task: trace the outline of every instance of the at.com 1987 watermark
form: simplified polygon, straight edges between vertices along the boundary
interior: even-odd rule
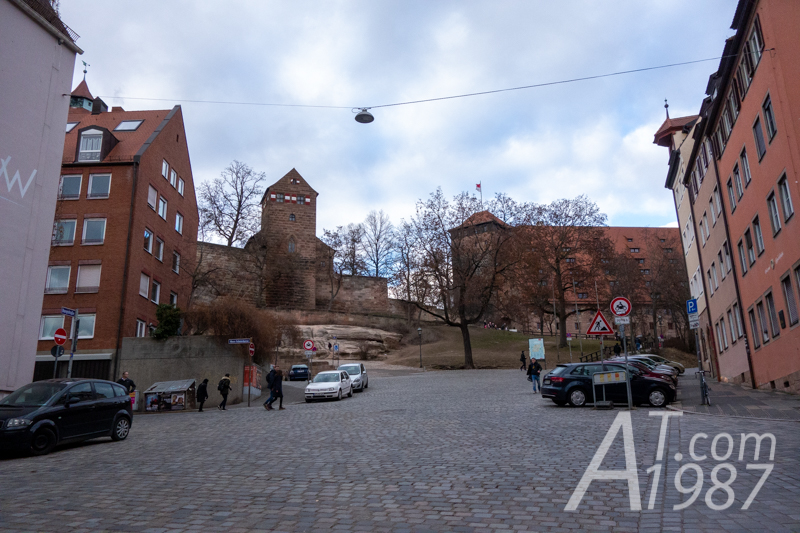
[[[683,463],[676,472],[672,481],[678,493],[691,495],[686,500],[673,506],[673,510],[682,510],[693,504],[702,495],[705,484],[705,474],[699,463],[709,460],[719,462],[713,466],[709,476],[711,485],[705,489],[704,501],[709,508],[719,511],[727,509],[733,505],[735,500],[734,483],[737,477],[737,468],[732,462],[735,456],[739,462],[750,460],[746,455],[748,443],[752,443],[753,463],[747,463],[744,469],[762,472],[760,478],[740,509],[748,510],[773,469],[776,439],[772,433],[739,433],[738,455],[734,455],[737,449],[735,436],[725,432],[712,436],[699,432],[691,438],[688,451],[691,462]],[[576,511],[592,481],[617,480],[627,480],[630,506],[631,511],[638,511],[642,508],[630,411],[623,411],[618,414],[566,505],[565,511]],[[645,471],[653,476],[649,490],[648,509],[654,508],[659,488],[659,483],[664,464],[664,450],[669,420],[672,416],[682,416],[683,412],[661,411],[651,411],[649,416],[662,416],[655,464]],[[600,466],[620,430],[623,435],[626,468],[622,470],[601,470]],[[766,460],[766,448],[762,456],[762,441],[769,444],[769,462],[758,462]],[[685,458],[680,452],[672,456],[676,462],[683,462]],[[693,478],[693,483],[683,484]]]

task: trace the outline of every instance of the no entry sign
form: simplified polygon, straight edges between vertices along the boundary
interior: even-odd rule
[[[55,331],[54,336],[54,340],[57,345],[64,345],[67,339],[67,333],[63,328],[59,328]]]

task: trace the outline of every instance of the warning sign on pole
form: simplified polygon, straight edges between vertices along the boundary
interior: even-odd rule
[[[588,335],[614,335],[613,329],[603,315],[602,312],[598,310],[596,314],[592,320],[586,333]]]

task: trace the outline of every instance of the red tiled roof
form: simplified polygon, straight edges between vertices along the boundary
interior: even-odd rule
[[[629,227],[604,227],[606,235],[613,243],[617,252],[625,252],[632,248],[638,248],[644,251],[648,244],[648,240],[655,238],[661,239],[665,239],[664,248],[674,248],[677,252],[681,246],[679,228]],[[632,239],[632,242],[628,242],[627,239]]]
[[[669,144],[665,138],[669,135],[677,131],[681,130],[684,126],[697,119],[700,115],[690,115],[692,116],[680,117],[673,119],[667,118],[655,134],[653,143],[662,146],[668,146]]]
[[[466,227],[488,223],[493,222],[497,224],[502,227],[507,225],[501,220],[487,210],[482,211],[472,215],[463,223],[459,227]]]
[[[74,160],[80,130],[90,126],[96,126],[105,128],[119,141],[103,161],[131,161],[133,157],[170,112],[171,110],[134,111],[107,112],[96,114],[92,114],[85,110],[71,108],[68,117],[68,122],[79,122],[65,137],[64,152],[64,162],[70,162]],[[144,120],[135,131],[114,131],[120,122],[130,120]]]
[[[95,100],[91,93],[85,80],[82,80],[78,86],[72,91],[71,96],[76,97],[81,97],[86,98],[90,100]]]

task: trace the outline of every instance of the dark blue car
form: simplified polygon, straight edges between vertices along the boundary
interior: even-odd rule
[[[307,365],[303,364],[298,365],[293,365],[288,373],[288,377],[289,381],[302,380],[309,380],[309,369]]]

